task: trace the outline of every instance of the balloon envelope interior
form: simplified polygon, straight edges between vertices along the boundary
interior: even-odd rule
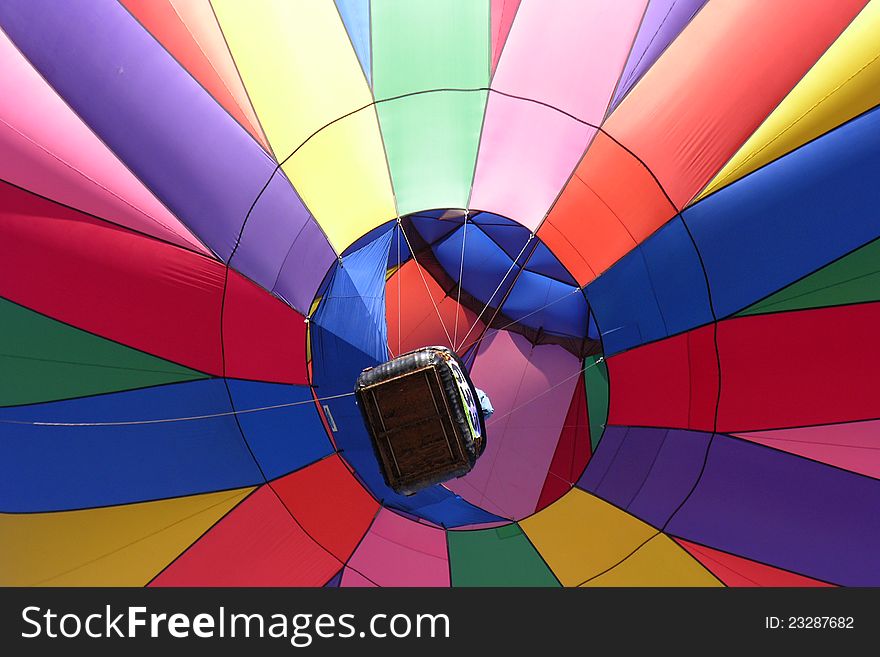
[[[880,584],[878,346],[880,264],[880,0],[634,0],[615,4],[598,0],[343,0],[312,2],[213,0],[6,0],[0,4],[0,488],[0,585],[576,586],[580,585],[811,586]],[[404,497],[385,485],[352,391],[361,370],[427,344],[454,349],[494,407],[485,452],[467,475]]]

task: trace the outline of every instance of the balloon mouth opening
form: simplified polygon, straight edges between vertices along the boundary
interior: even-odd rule
[[[514,220],[488,212],[441,209],[414,213],[382,224],[357,240],[334,262],[318,291],[309,326],[312,379],[319,397],[349,394],[347,398],[329,400],[324,410],[335,418],[329,432],[338,450],[367,489],[385,506],[427,522],[449,527],[448,515],[457,516],[456,524],[467,526],[521,520],[556,500],[575,485],[586,465],[583,444],[590,445],[589,431],[580,423],[571,430],[570,413],[585,407],[583,372],[585,361],[601,356],[602,345],[586,296],[574,277],[537,235]],[[362,410],[350,394],[361,372],[426,346],[442,345],[456,354],[470,379],[491,398],[494,414],[483,418],[488,436],[486,452],[468,472],[408,495],[399,495],[384,478]],[[569,463],[560,475],[559,460]]]

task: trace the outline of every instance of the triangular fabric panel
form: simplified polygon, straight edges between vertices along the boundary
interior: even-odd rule
[[[491,59],[492,71],[494,72],[496,68],[517,11],[522,0],[491,0],[490,7],[491,33],[492,61]]]
[[[824,267],[741,311],[736,315],[741,316],[876,301],[880,301],[880,238],[829,264]]]
[[[251,489],[245,488],[189,497],[121,506],[45,514],[0,514],[0,526],[4,555],[0,568],[0,582],[4,586],[142,586],[194,541],[215,522],[248,495]],[[64,549],[58,549],[59,540],[64,543]]]
[[[728,586],[747,587],[825,587],[833,585],[756,562],[737,556],[680,539],[676,539],[678,543]]]
[[[645,73],[657,60],[708,0],[650,0],[637,35],[633,42],[627,62],[609,106],[609,114],[619,104]]]
[[[250,104],[211,9],[210,0],[121,0],[123,4],[135,17],[206,90],[258,141],[268,150],[268,146]]]
[[[590,430],[584,379],[579,377],[571,402],[541,494],[535,511],[540,510],[565,493],[575,484],[586,466],[591,455]]]
[[[822,1],[780,0],[772,2],[708,2],[608,118],[603,127],[609,135],[632,150],[656,176],[678,210],[688,203],[714,176],[829,47],[863,7],[866,0],[841,0],[830,5]]]
[[[4,33],[0,30],[0,63],[4,76],[4,86],[15,91],[0,98],[0,149],[5,155],[0,162],[1,179],[85,212],[204,254],[209,252],[114,155],[28,62]]]
[[[205,374],[155,357],[64,324],[6,300],[0,299],[0,323],[4,331],[0,369],[6,374],[0,381],[0,406],[28,404],[205,378]]]
[[[778,450],[788,452],[854,472],[860,473],[880,480],[880,452],[877,448],[877,437],[880,430],[880,420],[866,420],[859,422],[848,422],[837,424],[820,425],[735,434],[738,437]]]
[[[151,586],[321,586],[340,570],[342,563],[329,552],[317,544],[297,523],[269,486],[262,486],[241,503],[178,557],[152,582]]]
[[[877,35],[880,25],[880,3],[870,1],[866,6],[734,156],[715,177],[698,198],[708,195],[858,115],[880,104],[880,46]]]
[[[371,45],[370,22],[370,0],[335,0],[339,12],[367,80],[371,83]]]
[[[380,362],[386,359],[388,346],[387,327],[385,320],[385,273],[393,232],[390,228],[385,235],[357,251],[340,259],[321,304],[313,319],[314,323],[360,349]]]

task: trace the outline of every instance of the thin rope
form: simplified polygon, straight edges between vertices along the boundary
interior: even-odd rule
[[[454,336],[452,345],[455,350],[457,343],[458,328],[460,309],[460,301],[463,282],[463,271],[468,219],[468,211],[466,208],[464,217],[463,232],[460,264],[460,268],[456,301],[455,315]]]
[[[505,330],[527,318],[538,313],[547,308],[573,295],[581,292],[581,288],[575,288],[570,292],[546,304],[527,314],[515,319],[500,327],[496,328],[489,328],[484,335],[488,335],[492,331],[498,332],[499,331]]]
[[[421,267],[418,263],[414,250],[403,228],[403,224],[398,216],[398,225],[410,251],[417,270],[418,270],[428,295],[431,301],[447,339],[448,343],[454,346],[453,342],[443,320],[437,304],[432,295]]]
[[[491,425],[493,425],[502,419],[514,413],[537,400],[568,381],[582,374],[591,368],[596,366],[600,363],[604,361],[604,357],[601,357],[589,365],[583,367],[573,374],[561,380],[554,385],[525,402],[517,406],[506,413],[497,417],[493,416],[490,422],[487,422],[487,428]]]
[[[104,422],[57,422],[13,420],[0,419],[0,423],[7,424],[54,427],[108,427],[157,424],[208,419],[260,412],[303,405],[313,404],[319,402],[353,396],[355,392],[351,392],[326,397],[261,407],[194,416],[190,416],[144,420],[139,420]]]
[[[397,241],[397,272],[396,272],[398,292],[398,322],[397,326],[398,338],[398,354],[402,353],[402,277],[401,266],[400,233],[402,232],[398,224]]]
[[[483,315],[489,307],[492,301],[506,280],[508,276],[516,266],[519,259],[525,251],[531,241],[534,237],[534,234],[530,234],[529,238],[525,243],[519,253],[513,261],[511,265],[476,318],[473,324],[463,338],[460,344],[455,347],[456,351],[464,345],[467,339],[479,322]]]

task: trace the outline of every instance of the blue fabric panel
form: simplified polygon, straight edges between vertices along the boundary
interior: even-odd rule
[[[443,220],[424,217],[420,216],[409,218],[421,237],[430,244],[433,244],[440,241],[463,225],[463,221]]]
[[[370,17],[370,0],[335,0],[338,9],[359,61],[369,83],[371,84],[371,40]]]
[[[229,379],[228,383],[241,428],[261,468],[268,479],[273,479],[303,467],[332,453],[333,449],[317,411],[309,387]],[[283,407],[253,412],[241,412],[272,406]],[[293,406],[281,406],[294,403],[299,405]]]
[[[539,274],[526,270],[520,274],[501,311],[512,319],[532,328],[542,328],[547,332],[561,335],[583,337],[587,322],[588,306],[583,294],[576,288]]]
[[[342,258],[335,268],[331,281],[320,306],[315,314],[313,322],[334,333],[340,338],[380,361],[384,361],[387,356],[387,325],[385,319],[385,277],[392,237],[395,232],[390,226],[386,233],[360,249]]]
[[[589,319],[587,335],[590,339],[597,340],[600,338],[599,328],[596,322],[593,312],[589,312]]]
[[[676,217],[587,286],[587,297],[603,330],[602,339],[606,354],[613,354],[652,341],[664,338],[712,321],[704,275],[697,253],[680,217]]]
[[[464,247],[464,278],[462,288],[485,304],[488,301],[512,265],[512,259],[479,228],[469,224],[467,228],[467,240]],[[434,247],[434,252],[441,265],[454,279],[458,279],[462,258],[462,241],[465,228],[461,227],[444,240]],[[493,304],[500,303],[508,286],[515,279],[516,268],[510,273],[493,300]]]
[[[532,254],[528,259],[526,269],[541,274],[551,277],[575,286],[576,282],[567,270],[552,253],[546,245],[541,242],[537,246]],[[526,249],[527,254],[532,249]]]
[[[732,314],[852,250],[880,236],[878,213],[880,206],[880,108],[875,108],[702,200],[684,212],[685,220],[692,231],[708,271],[716,313],[721,318]]]
[[[518,256],[520,264],[524,261],[535,242],[534,239],[524,250],[523,248],[529,240],[530,234],[528,230],[518,224],[502,225],[498,225],[491,223],[482,225],[477,224],[484,233],[505,251],[511,261]]]
[[[439,524],[451,527],[500,520],[497,516],[477,508],[441,486],[436,485],[410,496],[403,496],[396,493],[385,484],[362,416],[353,395],[321,402],[327,406],[336,428],[334,439],[340,452],[373,495],[389,507],[405,511]],[[312,348],[316,390],[320,398],[351,393],[359,374],[364,368],[378,364],[376,359],[319,326],[312,325]]]
[[[341,570],[336,574],[323,586],[329,588],[337,588],[340,586],[343,570]]]
[[[113,505],[221,490],[261,483],[263,479],[232,414],[204,419],[120,426],[35,426],[31,424],[0,424],[0,512],[29,512],[73,509]],[[0,420],[82,423],[143,421],[231,413],[229,396],[222,379],[208,379],[35,405],[0,409]]]

